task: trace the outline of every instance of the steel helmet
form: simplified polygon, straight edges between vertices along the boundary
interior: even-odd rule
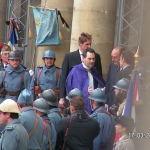
[[[115,86],[113,86],[114,88],[124,91],[128,91],[129,86],[130,82],[128,79],[124,78],[123,78],[117,82]]]
[[[47,58],[52,58],[56,59],[55,53],[51,50],[48,50],[44,52],[43,57],[42,59]]]
[[[66,99],[69,100],[73,97],[75,96],[79,96],[83,98],[84,98],[84,96],[82,92],[82,91],[77,88],[75,88],[69,92],[68,95],[67,97],[66,95]]]
[[[106,103],[104,102],[106,102],[106,98],[104,93],[100,88],[96,88],[98,89],[93,90],[91,94],[90,94],[88,98],[95,101],[100,102]]]
[[[20,59],[19,54],[19,52],[15,51],[11,51],[8,56],[8,59]]]
[[[49,105],[54,106],[58,106],[58,98],[54,91],[50,89],[43,91],[40,95],[40,97],[46,100]]]
[[[32,104],[33,100],[32,99],[32,93],[26,89],[25,89],[19,94],[18,101],[20,104]]]
[[[33,107],[34,109],[39,111],[45,113],[49,114],[50,113],[49,109],[49,105],[48,104],[45,100],[46,99],[40,98],[38,99],[36,99],[33,103]]]
[[[0,105],[0,111],[4,112],[17,113],[19,114],[20,113],[17,103],[13,100],[11,99],[7,99],[3,101]]]

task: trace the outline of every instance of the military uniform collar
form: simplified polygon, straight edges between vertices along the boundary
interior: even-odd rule
[[[59,109],[57,108],[52,108],[51,110],[50,108],[50,113],[55,112],[59,112]]]
[[[31,106],[29,106],[27,107],[20,112],[22,113],[23,112],[30,111],[30,110],[34,111],[33,107]]]
[[[17,69],[13,70],[11,66],[9,64],[7,68],[6,69],[6,70],[9,74],[13,72],[18,72],[19,73],[23,71],[24,70],[25,70],[20,64]]]
[[[128,135],[123,135],[125,136],[120,137],[118,141],[124,140],[129,138]]]
[[[6,130],[9,129],[13,129],[12,125],[16,123],[21,123],[19,119],[13,119],[12,121],[7,124],[5,128]]]
[[[99,106],[101,107],[97,107],[97,108],[92,111],[94,112],[98,112],[100,110],[106,110],[105,106]]]
[[[41,116],[42,119],[46,120],[50,120],[48,116]]]
[[[51,73],[52,73],[56,70],[56,66],[54,65],[53,67],[49,68],[47,68],[44,64],[43,69],[44,73],[48,71]]]

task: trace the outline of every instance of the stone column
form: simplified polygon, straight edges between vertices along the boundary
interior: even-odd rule
[[[108,67],[111,60],[110,56],[111,50],[112,50],[114,46],[114,42],[115,28],[116,18],[117,0],[89,0],[85,2],[85,0],[74,0],[73,20],[72,23],[71,43],[70,51],[74,51],[79,48],[78,47],[78,38],[81,32],[86,32],[92,35],[92,41],[93,39],[92,47],[95,51],[101,55],[103,71],[103,74],[106,75],[108,71]]]
[[[0,26],[0,44],[6,43],[5,42],[5,33],[6,23],[5,25],[6,17],[6,12],[7,8],[6,10],[7,5],[7,1],[5,0],[1,0],[0,3],[0,23],[1,21]]]
[[[57,8],[61,13],[64,18],[68,24],[70,28],[70,30],[68,33],[67,29],[62,27],[62,23],[59,18],[59,22],[60,30],[61,32],[63,37],[62,44],[57,46],[46,46],[38,47],[36,52],[37,52],[36,56],[37,62],[36,60],[36,65],[42,65],[43,63],[42,56],[45,51],[49,49],[53,50],[55,52],[56,56],[56,65],[61,67],[64,56],[67,52],[68,54],[70,50],[70,43],[72,23],[72,19],[73,5],[73,1],[71,0],[62,0],[64,1],[56,0],[51,0],[46,2],[46,8],[50,8],[52,9]],[[45,3],[45,0],[43,0],[41,3],[41,4],[43,7]]]

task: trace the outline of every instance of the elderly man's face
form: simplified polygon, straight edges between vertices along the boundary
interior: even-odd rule
[[[115,65],[119,65],[120,64],[119,60],[120,62],[120,51],[115,49],[114,48],[111,54],[112,60],[113,61]]]
[[[2,62],[6,63],[7,65],[8,61],[8,56],[10,52],[11,51],[6,51],[2,52],[1,56]]]

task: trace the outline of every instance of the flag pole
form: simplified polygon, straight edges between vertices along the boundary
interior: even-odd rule
[[[131,76],[131,78],[129,88],[127,94],[126,103],[123,115],[128,116],[133,116],[131,117],[135,118],[135,108],[134,104],[139,103],[139,101],[137,102],[135,101],[139,100],[139,75],[137,71],[139,61],[140,57],[139,52],[139,45],[136,53],[134,56],[135,60],[134,62],[135,64],[133,72]]]
[[[140,54],[140,50],[139,45],[136,53],[134,56],[135,60],[134,62],[135,64],[134,71],[137,71],[138,63],[139,65]]]

